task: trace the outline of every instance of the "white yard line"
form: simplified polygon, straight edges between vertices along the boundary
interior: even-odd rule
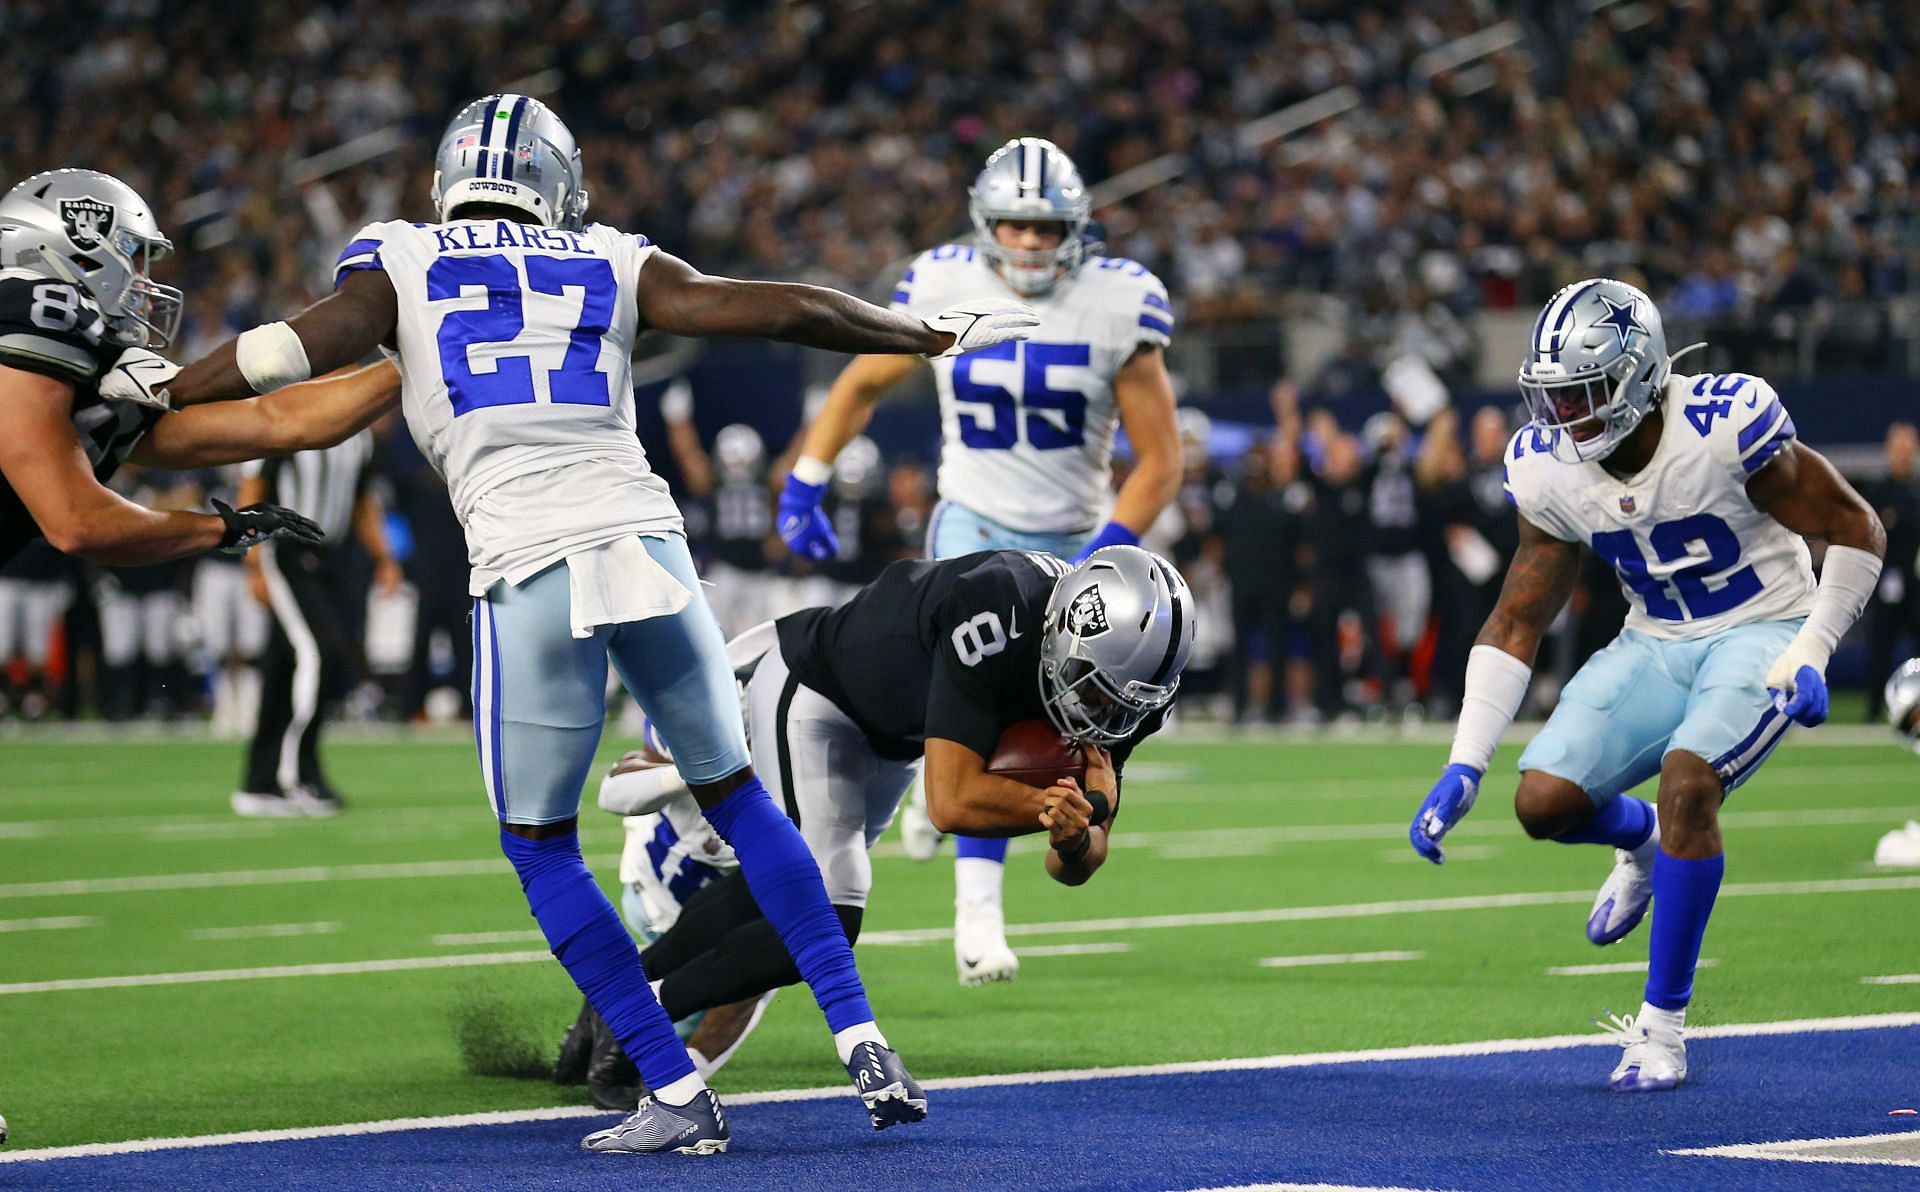
[[[340,922],[321,922],[254,925],[190,929],[184,932],[184,937],[191,940],[209,941],[288,937],[333,934],[340,932],[344,928]]]
[[[1422,960],[1427,954],[1423,951],[1376,951],[1338,954],[1317,954],[1267,957],[1257,961],[1261,967],[1274,968],[1293,968]]]
[[[293,867],[289,868],[76,879],[0,884],[0,899],[125,893],[353,881],[512,875],[513,871],[503,856],[482,859]],[[610,868],[618,863],[617,854],[588,857],[589,866]]]
[[[1316,921],[1436,912],[1450,912],[1591,903],[1592,890],[1532,892],[1276,908],[1018,924],[1007,924],[1008,936],[1029,936]],[[1815,881],[1728,884],[1721,888],[1719,897],[1840,894],[1920,889],[1920,875],[1890,877],[1834,879]],[[951,939],[952,927],[863,932],[859,943],[888,946],[925,944]]]
[[[1645,961],[1634,962],[1557,966],[1548,967],[1545,972],[1549,975],[1570,977],[1645,973],[1649,964]],[[1716,959],[1702,959],[1697,962],[1697,968],[1716,967],[1720,962]]]
[[[548,950],[400,958],[380,960],[129,975],[0,984],[0,995],[45,993],[118,988],[130,988],[282,978],[340,975],[533,963],[552,959]]]
[[[1911,1131],[1841,1137],[1790,1140],[1773,1142],[1667,1150],[1662,1153],[1678,1156],[1694,1156],[1794,1162],[1905,1167],[1920,1167],[1920,1158],[1892,1158],[1804,1153],[1816,1150],[1832,1151],[1850,1147],[1869,1147],[1894,1142],[1912,1142],[1920,1147],[1920,1131]]]
[[[544,933],[538,929],[522,930],[440,934],[430,937],[430,943],[440,946],[475,946],[544,941]]]
[[[1920,984],[1920,973],[1904,974],[1862,977],[1860,983],[1870,985],[1895,985]]]
[[[1216,1072],[1278,1070],[1308,1067],[1542,1052],[1581,1047],[1618,1047],[1614,1036],[1589,1031],[1582,1034],[1244,1058],[936,1079],[923,1082],[928,1090],[1024,1086]],[[614,1116],[588,1106],[563,1107],[392,1119],[345,1124],[31,1149],[0,1153],[0,1164],[401,1132]],[[1735,1038],[1899,1028],[1920,1026],[1920,1012],[1690,1027],[1689,1038]],[[850,1096],[845,1084],[823,1087],[728,1095],[728,1107],[834,1099]]]
[[[88,916],[61,916],[6,920],[0,920],[0,934],[44,930],[76,929],[97,926],[100,922],[99,918]]]
[[[1042,945],[1022,948],[1019,954],[1022,959],[1033,957],[1059,957],[1126,953],[1133,950],[1134,944],[1115,941],[1072,944]]]

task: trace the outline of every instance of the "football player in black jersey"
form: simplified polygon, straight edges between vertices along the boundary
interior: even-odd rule
[[[235,510],[215,501],[215,513],[153,511],[113,493],[105,483],[125,461],[168,468],[198,468],[329,445],[353,433],[399,401],[398,373],[385,363],[266,398],[170,411],[164,387],[178,369],[151,349],[168,345],[179,325],[181,292],[153,281],[147,269],[172,249],[142,197],[119,180],[94,170],[62,169],[31,176],[0,197],[0,403],[8,421],[0,442],[0,565],[39,536],[61,551],[108,565],[150,564],[218,548],[237,552],[279,535],[317,542],[319,532],[300,514],[269,504]]]
[[[867,851],[889,824],[922,755],[929,814],[944,831],[1003,836],[1048,833],[1048,874],[1069,886],[1085,882],[1105,859],[1107,826],[1118,804],[1120,771],[1135,745],[1162,725],[1194,642],[1194,601],[1172,565],[1143,548],[1115,545],[1074,566],[1042,553],[1000,550],[934,561],[899,561],[838,608],[805,609],[743,636],[768,642],[747,686],[748,728],[755,765],[808,841],[850,940],[858,934],[872,879]],[[799,981],[798,972],[742,881],[729,875],[690,896],[673,927],[642,953],[663,1006],[675,1021]],[[1011,724],[1042,716],[1087,751],[1086,789],[1068,777],[1043,791],[987,770],[1000,736]],[[731,1053],[736,1037],[718,1041],[711,1054]]]

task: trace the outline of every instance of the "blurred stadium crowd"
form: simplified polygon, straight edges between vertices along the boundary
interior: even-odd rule
[[[1336,310],[1347,345],[1302,386],[1276,385],[1270,423],[1239,437],[1212,434],[1192,395],[1188,484],[1153,542],[1175,555],[1212,611],[1192,681],[1239,718],[1446,710],[1513,539],[1497,461],[1510,413],[1379,415],[1357,434],[1327,412],[1389,360],[1415,355],[1457,393],[1476,367],[1475,311],[1529,309],[1570,279],[1604,272],[1642,284],[1684,329],[1706,328],[1752,372],[1808,318],[1823,321],[1822,351],[1847,368],[1901,371],[1888,301],[1910,293],[1920,242],[1920,32],[1903,6],[1854,0],[1586,3],[1433,0],[1416,6],[1246,0],[1163,6],[1124,0],[814,0],[810,2],[427,0],[238,8],[209,0],[21,0],[0,11],[12,69],[1,75],[0,175],[71,164],[112,171],[146,193],[181,249],[170,278],[189,295],[181,358],[315,298],[339,247],[363,221],[423,213],[430,146],[455,99],[504,87],[541,92],[582,136],[594,218],[645,232],[702,267],[884,294],[907,255],[965,229],[965,187],[988,149],[1015,134],[1050,136],[1094,179],[1136,177],[1172,159],[1169,179],[1096,210],[1112,252],[1140,260],[1169,282],[1185,328],[1274,322],[1307,303]],[[0,580],[0,694],[11,714],[197,714],[264,637],[264,623],[225,559],[107,575],[37,551]],[[849,556],[813,574],[786,557],[769,530],[780,446],[745,424],[704,441],[670,385],[665,440],[728,627],[840,592],[919,544],[931,503],[931,451],[844,459],[839,489]],[[433,609],[437,591],[465,592],[458,529],[419,453],[387,429],[376,480],[410,583],[372,588],[361,713],[420,716],[436,686],[461,686],[464,606]],[[1876,494],[1909,561],[1920,516],[1911,432],[1894,430]],[[1594,575],[1567,624],[1560,673],[1618,626],[1612,579]],[[1247,134],[1250,120],[1343,89],[1354,99],[1338,118],[1271,141]],[[1883,596],[1870,668],[1920,616],[1912,582]],[[125,480],[194,501],[233,478],[145,476]]]

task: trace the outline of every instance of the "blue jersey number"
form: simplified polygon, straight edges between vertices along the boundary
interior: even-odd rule
[[[1752,564],[1727,573],[1740,561],[1740,544],[1734,531],[1719,517],[1705,513],[1654,525],[1647,538],[1659,562],[1675,562],[1692,557],[1695,542],[1705,547],[1706,557],[1663,580],[1653,576],[1632,530],[1609,531],[1593,535],[1595,553],[1612,565],[1625,585],[1641,597],[1650,616],[1675,622],[1708,617],[1734,609],[1759,593],[1763,587]],[[1716,585],[1709,582],[1724,575]]]
[[[531,356],[524,354],[493,355],[491,371],[477,371],[473,366],[473,350],[514,341],[525,327],[520,270],[505,255],[438,258],[427,270],[428,300],[460,298],[473,288],[484,288],[488,301],[486,308],[448,312],[437,334],[443,373],[456,417],[484,407],[535,403]],[[601,338],[611,325],[617,286],[611,264],[602,258],[525,257],[525,289],[558,296],[575,287],[582,291],[581,312],[561,367],[547,371],[550,397],[556,404],[611,405],[610,378],[597,367]]]
[[[969,449],[1008,450],[1018,443],[1023,425],[1027,444],[1040,451],[1077,447],[1083,444],[1087,397],[1082,391],[1049,389],[1047,381],[1049,367],[1087,367],[1090,363],[1090,347],[1085,344],[1062,344],[1007,341],[957,359],[951,376],[961,440]],[[973,363],[984,360],[1021,361],[1022,394],[1017,398],[1001,385],[978,381],[973,377]],[[965,407],[981,408],[978,414]]]

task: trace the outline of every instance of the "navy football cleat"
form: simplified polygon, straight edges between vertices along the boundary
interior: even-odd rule
[[[921,1121],[927,1117],[928,1102],[924,1092],[908,1072],[895,1051],[868,1040],[857,1045],[846,1065],[855,1087],[868,1111],[875,1130],[882,1130],[894,1124]]]
[[[636,1111],[617,1125],[586,1136],[581,1144],[584,1149],[603,1152],[645,1154],[669,1153],[703,1155],[723,1153],[729,1146],[729,1131],[724,1111],[717,1097],[709,1088],[702,1091],[685,1106],[666,1105],[651,1097],[641,1100]]]

